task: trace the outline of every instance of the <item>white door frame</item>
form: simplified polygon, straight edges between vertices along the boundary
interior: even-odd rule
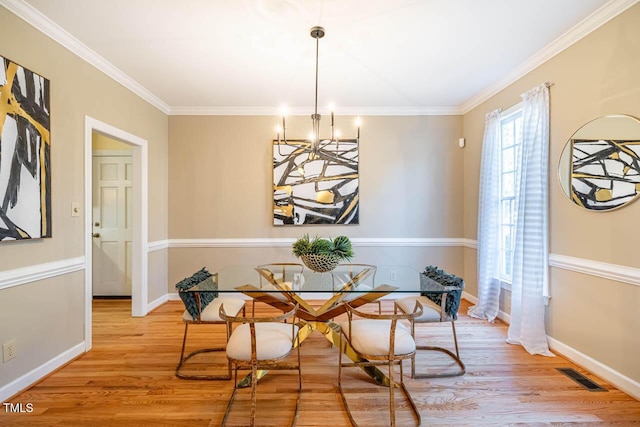
[[[132,146],[132,158],[134,166],[133,185],[133,221],[132,262],[132,316],[145,316],[148,312],[148,162],[148,142],[143,139],[85,115],[85,204],[84,208],[85,216],[85,351],[91,350],[92,344],[92,232],[92,134],[95,131],[126,143]]]

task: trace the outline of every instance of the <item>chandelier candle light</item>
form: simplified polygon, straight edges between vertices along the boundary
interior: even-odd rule
[[[316,39],[315,78],[315,95],[314,112],[311,116],[312,122],[312,129],[308,137],[310,153],[310,158],[315,158],[319,149],[327,149],[329,144],[335,144],[335,151],[339,152],[340,135],[339,130],[335,128],[333,106],[330,107],[330,118],[331,136],[329,140],[324,140],[321,144],[320,131],[320,122],[321,116],[318,112],[318,63],[319,39],[323,38],[325,34],[325,29],[319,26],[315,26],[310,29],[310,34],[312,38]],[[281,156],[280,147],[281,143],[288,145],[286,133],[286,112],[283,108],[282,115],[282,124],[276,127],[278,152]],[[359,142],[361,121],[359,117],[356,120],[356,142]]]

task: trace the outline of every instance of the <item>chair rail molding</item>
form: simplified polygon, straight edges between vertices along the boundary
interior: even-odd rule
[[[556,254],[549,254],[549,266],[577,272],[616,281],[633,285],[640,286],[640,269],[621,265],[607,263],[591,260]]]
[[[286,247],[290,246],[295,242],[296,238],[212,238],[208,239],[169,239],[169,248],[228,248],[251,247],[255,248],[266,247]],[[450,246],[454,247],[463,246],[469,246],[468,239],[458,238],[351,238],[353,246],[360,247],[435,247]]]
[[[550,253],[549,256],[549,266],[562,269],[590,275],[597,277],[629,284],[633,285],[640,286],[640,269],[622,265],[612,264],[588,259]],[[462,239],[465,247],[477,250],[477,241],[469,239]]]
[[[154,241],[148,243],[148,252],[152,252],[167,249],[169,248],[169,241],[170,240],[166,239],[164,240]]]
[[[21,268],[0,272],[0,290],[29,283],[36,281],[67,274],[78,271],[84,270],[85,256],[39,264]]]

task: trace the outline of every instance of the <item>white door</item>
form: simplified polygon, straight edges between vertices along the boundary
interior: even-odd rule
[[[131,296],[132,217],[132,189],[133,167],[131,156],[93,156],[93,292],[93,296]]]

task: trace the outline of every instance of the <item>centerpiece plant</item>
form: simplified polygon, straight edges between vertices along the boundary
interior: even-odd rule
[[[311,238],[306,233],[302,238],[298,239],[293,245],[293,255],[301,259],[305,265],[313,271],[322,272],[331,271],[342,261],[350,262],[354,255],[350,239],[346,236],[339,236],[333,239],[318,237]]]

